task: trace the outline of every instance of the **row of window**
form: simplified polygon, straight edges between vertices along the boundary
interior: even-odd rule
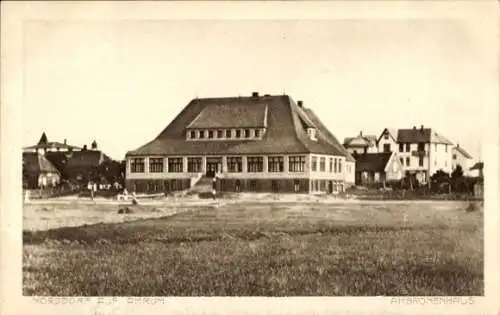
[[[320,157],[319,160],[319,170],[318,167],[318,157],[312,157],[311,165],[311,169],[313,172],[317,171],[322,172],[326,172],[326,158],[324,157]],[[329,172],[332,173],[340,173],[342,170],[342,159],[330,158],[329,161]]]
[[[411,157],[406,157],[405,161],[402,156],[400,159],[402,165],[410,166],[411,159],[409,158]],[[419,167],[423,167],[424,165],[424,159],[423,157],[419,157],[418,165]],[[437,166],[437,160],[435,160],[434,163],[435,166]],[[446,160],[445,162],[445,166],[446,168],[448,164]],[[406,164],[404,163],[406,160]]]
[[[289,172],[305,172],[306,156],[289,156],[288,161],[288,168]],[[264,161],[262,156],[251,156],[247,158],[247,172],[263,172]],[[284,172],[284,156],[272,156],[268,158],[268,172]],[[243,168],[242,157],[227,157],[227,166],[228,172],[235,173],[242,172]],[[183,172],[184,163],[182,158],[167,158],[168,172],[175,173]],[[202,161],[201,157],[192,157],[187,159],[187,172],[192,173],[202,172]],[[154,173],[162,173],[164,170],[164,158],[149,158],[149,172]],[[130,169],[131,173],[143,173],[145,170],[145,162],[143,158],[135,158],[131,160]],[[329,172],[334,173],[338,173],[342,172],[342,160],[330,157],[329,162]],[[326,157],[319,157],[319,172],[326,172]],[[318,157],[312,157],[312,171],[318,171]]]
[[[410,166],[411,159],[409,158],[411,157],[406,157],[405,161],[402,156],[401,158],[400,156],[400,161],[403,166]],[[424,165],[424,157],[420,156],[419,158],[419,162],[418,163],[419,167],[423,167]],[[406,160],[406,164],[404,163]]]
[[[190,130],[188,133],[189,139],[226,139],[257,138],[261,137],[262,131],[261,129],[223,129],[221,130]]]
[[[399,152],[410,152],[411,148],[411,144],[409,143],[399,143]],[[425,152],[425,143],[418,143],[417,146],[417,151],[423,152],[424,150]],[[391,145],[389,144],[383,144],[383,152],[391,152]],[[448,150],[448,145],[445,145],[445,151],[447,154]],[[435,148],[436,153],[438,144],[436,143],[434,144]]]

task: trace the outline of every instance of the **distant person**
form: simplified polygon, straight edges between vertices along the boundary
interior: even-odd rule
[[[216,198],[216,189],[217,179],[216,175],[215,175],[212,182],[212,196],[215,201]]]

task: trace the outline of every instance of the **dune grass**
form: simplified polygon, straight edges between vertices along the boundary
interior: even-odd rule
[[[24,250],[23,271],[25,295],[91,296],[100,295],[145,296],[262,296],[353,295],[357,296],[394,295],[483,295],[483,244],[482,213],[476,212],[466,213],[466,203],[438,202],[439,203],[377,204],[368,203],[337,205],[307,204],[228,204],[217,207],[205,207],[164,218],[149,219],[131,222],[60,228],[46,231],[27,231],[23,232]]]

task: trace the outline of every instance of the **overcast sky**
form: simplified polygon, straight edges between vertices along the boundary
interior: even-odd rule
[[[491,88],[492,78],[497,75],[487,51],[487,43],[466,24],[458,20],[345,20],[207,21],[170,20],[109,22],[77,21],[28,22],[25,26],[25,80],[23,118],[23,146],[37,143],[43,130],[51,141],[61,141],[66,138],[71,145],[89,144],[95,139],[103,150],[114,158],[122,159],[126,151],[134,149],[153,139],[193,97],[249,95],[254,91],[264,94],[288,94],[295,100],[303,100],[306,107],[312,108],[339,139],[360,133],[379,135],[384,127],[409,128],[422,125],[433,128],[454,142],[458,142],[476,158],[479,154],[485,109],[487,89]]]

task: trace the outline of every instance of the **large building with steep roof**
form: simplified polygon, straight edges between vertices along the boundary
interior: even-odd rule
[[[248,97],[234,97],[193,99],[155,139],[132,151],[127,152],[126,181],[127,188],[138,193],[166,192],[189,189],[205,178],[217,176],[217,189],[223,191],[290,192],[299,192],[308,193],[341,191],[354,183],[355,161],[336,138],[310,109],[305,108],[300,100],[297,104],[289,95],[268,95],[260,96],[257,92]]]

